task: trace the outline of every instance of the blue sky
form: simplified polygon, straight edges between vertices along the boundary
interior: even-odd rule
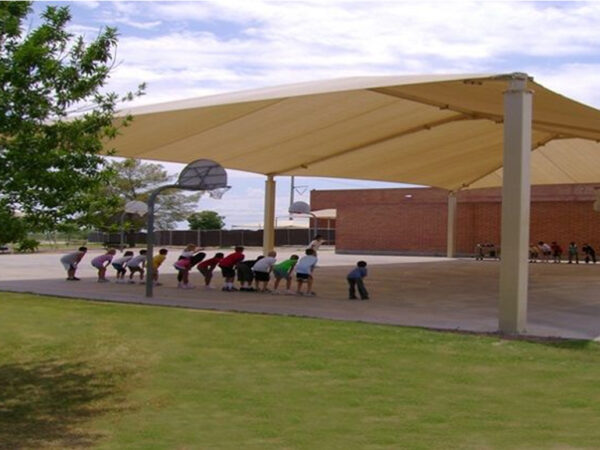
[[[143,80],[148,84],[147,94],[138,103],[152,103],[302,81],[353,76],[441,73],[483,73],[526,72],[546,87],[600,109],[600,2],[436,1],[295,1],[221,0],[201,2],[156,1],[152,2],[36,2],[35,9],[38,13],[48,4],[70,5],[73,17],[72,32],[92,37],[105,25],[117,27],[120,33],[117,59],[121,62],[112,74],[110,89],[121,92],[133,89]],[[229,170],[231,190],[221,201],[201,200],[198,209],[214,209],[225,215],[229,226],[262,221],[264,177]],[[299,178],[296,183],[312,189],[337,189],[398,186],[394,184],[310,178]],[[289,178],[282,177],[278,179],[277,215],[285,215],[289,198]],[[169,171],[177,172],[181,166],[168,164]],[[308,191],[297,199],[308,201]]]

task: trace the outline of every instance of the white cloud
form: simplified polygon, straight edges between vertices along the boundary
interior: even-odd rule
[[[114,86],[134,86],[140,81],[148,81],[149,87],[144,103],[299,81],[360,75],[418,73],[509,72],[531,68],[533,76],[549,72],[546,66],[551,65],[558,77],[563,68],[594,59],[600,54],[600,29],[594,19],[600,15],[600,4],[592,2],[562,4],[526,2],[355,2],[331,1],[324,4],[313,2],[236,1],[223,2],[165,2],[116,4],[113,21],[158,25],[151,35],[122,35],[119,46],[119,57],[123,62],[114,77]],[[597,91],[599,82],[589,78],[588,96]]]
[[[124,24],[136,28],[146,30],[158,27],[162,22],[160,21],[152,21],[142,22],[131,20],[127,18],[119,18],[114,21],[119,24]]]
[[[600,62],[594,64],[578,63],[566,64],[556,67],[550,67],[538,68],[533,71],[536,75],[535,79],[546,87],[578,101],[600,109],[600,86],[598,74],[600,73]]]
[[[93,10],[98,8],[99,7],[101,2],[100,1],[84,0],[86,1],[82,1],[78,2],[78,5],[82,6],[85,8]]]
[[[421,73],[493,73],[525,71],[546,87],[600,108],[600,28],[597,23],[600,12],[600,2],[445,1],[439,2],[341,1],[337,0],[293,2],[230,0],[201,2],[121,2],[96,5],[94,22],[77,23],[83,31],[97,30],[101,24],[119,23],[132,30],[121,30],[118,57],[122,62],[113,74],[110,87],[120,92],[133,89],[142,81],[148,81],[148,94],[137,103],[150,103],[257,87],[335,77]],[[227,217],[228,224],[262,221],[264,177],[230,171],[230,183],[234,188],[220,201],[202,199],[199,207],[211,206]],[[278,184],[277,215],[285,214],[290,183],[283,179]],[[317,181],[308,183],[323,188],[327,184]],[[329,184],[334,187],[347,187],[340,182]]]

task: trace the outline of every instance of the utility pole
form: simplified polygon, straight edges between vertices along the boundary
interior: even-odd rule
[[[295,176],[291,176],[290,193],[290,202],[288,210],[292,208],[291,207],[294,202],[295,181]],[[293,216],[291,213],[288,219],[293,220]]]

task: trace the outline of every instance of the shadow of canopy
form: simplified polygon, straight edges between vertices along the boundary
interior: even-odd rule
[[[87,448],[93,446],[102,436],[96,433],[85,431],[84,424],[91,419],[122,408],[119,404],[118,389],[115,383],[116,374],[93,367],[84,362],[65,362],[54,360],[47,360],[20,364],[7,364],[0,366],[0,449],[13,450],[23,448]]]

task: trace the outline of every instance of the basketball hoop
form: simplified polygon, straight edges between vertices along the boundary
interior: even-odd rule
[[[312,217],[314,224],[314,235],[317,235],[318,229],[317,217],[311,212],[311,208],[309,204],[303,201],[297,201],[290,205],[288,212],[292,215],[297,214],[295,215],[307,216]],[[309,243],[310,241],[310,221],[308,230],[309,236]]]
[[[289,211],[290,214],[296,214],[311,215],[311,208],[309,204],[303,201],[296,201],[290,206]]]
[[[148,208],[146,203],[141,201],[134,200],[127,203],[126,204],[124,210],[125,213],[133,214],[137,214],[141,217],[143,216],[147,213],[148,209]]]
[[[227,188],[227,174],[224,168],[219,164],[211,160],[201,159],[192,162],[185,167],[180,174],[176,186],[183,189],[192,190],[211,191],[217,189]]]
[[[153,297],[153,257],[154,235],[154,207],[157,195],[162,191],[173,188],[195,191],[200,191],[201,194],[207,193],[212,199],[220,199],[230,188],[227,184],[227,174],[224,168],[219,164],[211,160],[201,159],[192,162],[185,167],[180,174],[176,184],[162,186],[152,192],[148,200],[147,243],[146,284],[146,297]]]
[[[230,186],[223,186],[225,187],[217,188],[208,191],[204,191],[213,199],[217,199],[217,200],[221,199],[226,192],[230,189]]]

